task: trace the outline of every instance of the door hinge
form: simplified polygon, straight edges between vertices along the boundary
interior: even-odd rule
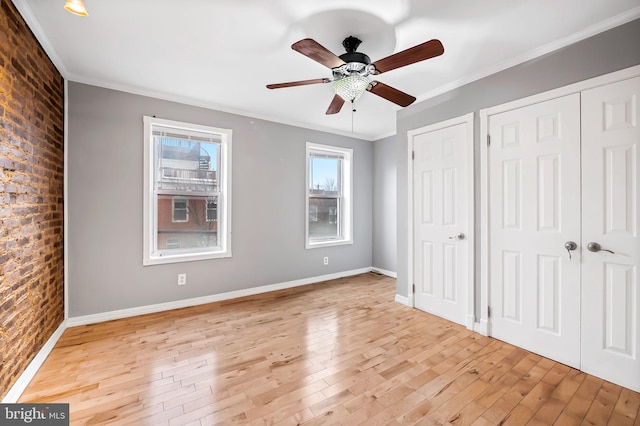
[[[490,135],[487,135],[487,146],[490,146],[491,142],[490,139]]]
[[[491,308],[492,307],[488,306],[488,318],[492,317],[491,316],[491,312],[492,314],[491,309]]]
[[[412,151],[411,155],[411,159],[414,160],[415,158],[415,151]]]
[[[412,291],[415,295],[415,284],[412,284]]]

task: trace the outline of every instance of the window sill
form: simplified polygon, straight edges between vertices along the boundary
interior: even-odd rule
[[[230,251],[225,252],[211,252],[191,254],[172,255],[149,257],[145,257],[143,260],[143,266],[147,266],[186,262],[215,259],[226,258],[233,257]]]
[[[307,241],[305,247],[307,249],[319,248],[332,246],[347,245],[353,244],[353,239],[342,239],[340,240],[327,240]]]

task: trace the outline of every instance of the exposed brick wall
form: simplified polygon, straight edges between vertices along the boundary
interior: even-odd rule
[[[64,91],[63,78],[49,59],[10,0],[0,0],[0,298],[0,399],[4,396],[30,362],[64,319],[63,254],[63,161]]]

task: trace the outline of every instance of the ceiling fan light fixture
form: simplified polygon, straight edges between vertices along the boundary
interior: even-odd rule
[[[370,82],[366,77],[356,74],[336,80],[333,85],[334,92],[346,101],[354,101],[358,99],[367,88]]]
[[[64,9],[71,13],[81,16],[88,16],[84,3],[84,0],[67,0],[64,6]]]

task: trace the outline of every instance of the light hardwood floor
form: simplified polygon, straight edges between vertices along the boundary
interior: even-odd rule
[[[338,280],[229,301],[67,329],[19,402],[70,402],[71,424],[196,425],[219,424],[282,425],[315,424],[367,425],[430,424],[475,425],[561,425],[584,424],[640,425],[640,394],[602,380],[511,345],[474,333],[464,327],[394,302],[395,280],[373,274],[365,274]]]

